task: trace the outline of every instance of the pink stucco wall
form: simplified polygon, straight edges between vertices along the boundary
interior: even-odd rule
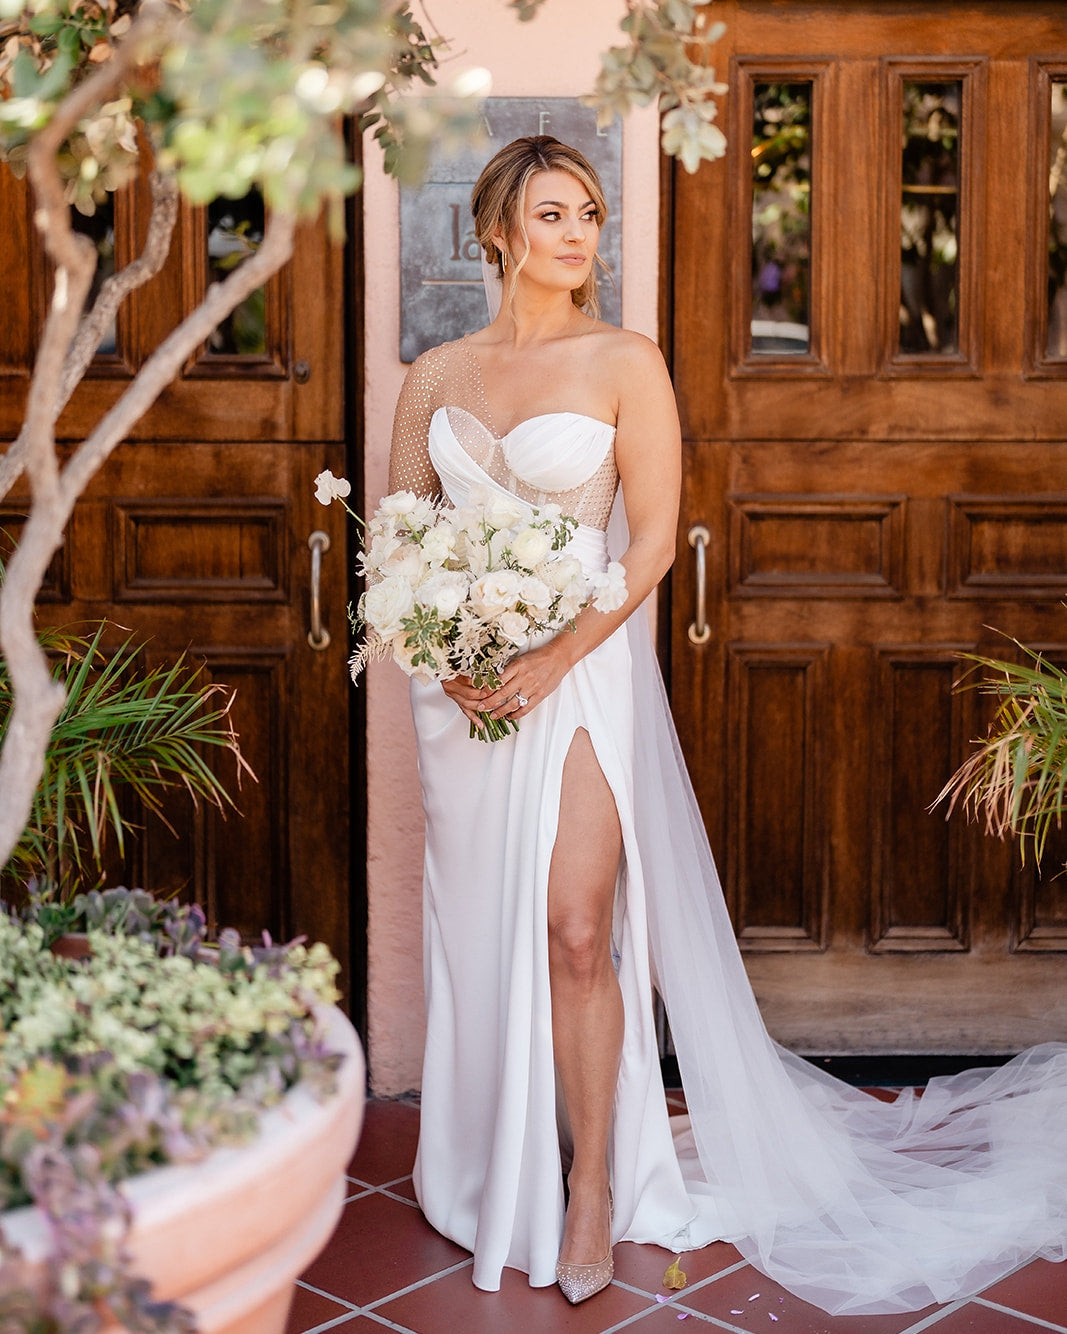
[[[422,817],[405,676],[390,664],[371,666],[364,686],[368,693],[369,1069],[374,1093],[387,1096],[419,1087],[424,1024],[421,967],[421,889]],[[493,96],[576,96],[590,89],[598,66],[597,53],[618,41],[617,24],[625,9],[624,0],[547,0],[536,21],[521,26],[503,0],[434,0],[432,16],[440,31],[453,39],[449,75],[468,66],[486,66],[493,75]],[[368,139],[364,192],[366,300],[365,409],[365,484],[369,504],[386,491],[389,441],[393,408],[406,368],[398,359],[399,246],[397,189],[381,170],[376,146]],[[624,127],[623,197],[623,320],[626,326],[656,337],[658,265],[658,128],[654,111],[631,114]]]

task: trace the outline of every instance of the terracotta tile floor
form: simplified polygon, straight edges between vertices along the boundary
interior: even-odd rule
[[[286,1334],[370,1334],[385,1329],[410,1334],[602,1334],[624,1329],[639,1334],[663,1334],[683,1328],[786,1334],[990,1334],[1067,1333],[1067,1266],[1035,1261],[976,1297],[904,1316],[831,1318],[789,1294],[746,1264],[733,1247],[720,1242],[682,1259],[689,1285],[665,1304],[661,1279],[672,1255],[655,1247],[624,1243],[615,1247],[616,1273],[611,1288],[573,1309],[555,1289],[531,1289],[523,1275],[507,1270],[500,1293],[482,1293],[471,1284],[469,1254],[432,1231],[414,1204],[410,1179],[418,1128],[418,1107],[408,1102],[370,1102],[360,1144],[349,1170],[351,1192],[333,1239],[299,1282]]]

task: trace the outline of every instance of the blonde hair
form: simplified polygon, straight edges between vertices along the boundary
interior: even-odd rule
[[[531,178],[539,172],[557,170],[567,172],[586,189],[595,207],[597,224],[602,226],[607,216],[607,206],[597,171],[579,151],[550,136],[538,135],[514,140],[498,152],[483,169],[472,191],[471,205],[476,237],[489,263],[496,264],[504,286],[504,303],[509,306],[514,287],[506,281],[502,255],[493,238],[494,232],[507,236],[518,230],[526,246],[525,254],[515,258],[514,271],[521,269],[529,252],[529,241],[523,217],[527,186]],[[595,265],[582,284],[571,292],[573,304],[595,317],[600,315]],[[596,263],[608,273],[607,265],[596,255]]]

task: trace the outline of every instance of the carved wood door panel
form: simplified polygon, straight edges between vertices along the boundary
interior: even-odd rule
[[[266,928],[279,940],[301,933],[327,941],[349,970],[348,691],[344,649],[348,560],[342,511],[316,504],[312,480],[323,467],[345,472],[343,253],[318,226],[300,231],[295,256],[285,270],[245,302],[136,426],[134,437],[120,446],[77,506],[40,604],[40,619],[57,625],[106,616],[145,641],[148,661],[171,661],[186,648],[214,679],[236,688],[233,718],[258,782],[244,781],[236,799],[241,815],[192,810],[181,800],[167,804],[178,837],[150,819],[121,870],[128,882],[198,900],[214,921],[255,937]],[[117,397],[158,342],[199,300],[207,285],[255,247],[263,229],[262,203],[252,196],[199,210],[183,207],[170,260],[157,278],[130,299],[59,423],[62,439],[79,440]],[[0,447],[16,435],[51,280],[33,234],[25,185],[1,169],[0,218],[9,313],[0,327]],[[149,200],[142,182],[115,197],[113,209],[78,224],[97,241],[102,270],[133,258],[145,233]],[[330,547],[322,556],[322,617],[334,640],[326,653],[309,645],[312,555],[308,537],[325,531]],[[24,490],[0,501],[0,528],[16,528],[25,510]]]
[[[671,599],[672,702],[747,964],[773,1034],[804,1052],[1002,1052],[1067,1031],[1067,886],[1053,875],[1067,843],[1052,849],[1041,876],[1012,849],[928,806],[984,727],[985,700],[955,690],[963,650],[1005,655],[1012,638],[1067,658],[1067,339],[1064,332],[1067,205],[1060,183],[1067,125],[1067,4],[794,3],[790,0],[725,0],[714,7],[728,28],[715,63],[729,74],[727,159],[672,178],[671,337],[686,451],[683,509]],[[697,566],[690,530],[706,525],[707,639],[694,627]]]

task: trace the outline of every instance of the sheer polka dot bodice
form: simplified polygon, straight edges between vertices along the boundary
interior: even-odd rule
[[[619,480],[614,455],[614,427],[584,414],[563,411],[540,414],[519,423],[503,437],[493,432],[477,358],[463,339],[425,352],[410,369],[397,405],[390,464],[390,492],[403,489],[438,498],[444,491],[431,451],[431,430],[436,414],[441,413],[455,442],[489,479],[531,505],[554,503],[582,525],[606,530]]]

